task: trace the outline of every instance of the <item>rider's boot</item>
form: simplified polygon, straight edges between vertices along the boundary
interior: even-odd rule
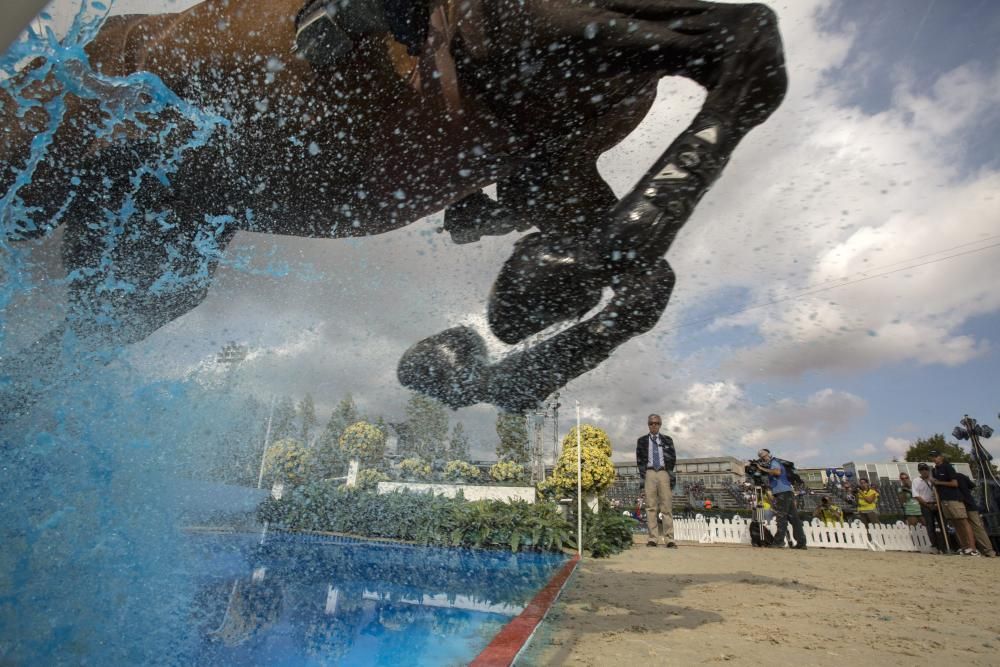
[[[413,54],[418,53],[426,40],[428,32],[431,0],[308,0],[295,18],[296,30],[295,52],[301,57],[317,65],[333,65],[353,49],[355,41],[371,34],[390,33]]]

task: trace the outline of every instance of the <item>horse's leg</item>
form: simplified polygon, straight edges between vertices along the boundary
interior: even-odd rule
[[[140,156],[127,147],[112,146],[95,155],[90,166],[111,178],[107,188],[94,187],[89,198],[78,198],[78,204],[67,216],[62,253],[69,280],[68,314],[63,325],[26,349],[0,362],[0,425],[29,413],[31,408],[48,391],[73,380],[85,367],[105,362],[126,345],[140,341],[164,325],[191,310],[204,300],[223,251],[237,230],[236,222],[224,216],[209,216],[204,212],[221,205],[219,197],[206,204],[196,172],[183,167],[169,186],[152,176],[144,177],[133,200],[121,201]],[[192,166],[210,157],[192,156]]]

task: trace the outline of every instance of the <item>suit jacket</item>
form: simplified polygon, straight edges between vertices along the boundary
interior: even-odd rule
[[[662,459],[667,470],[673,472],[676,460],[676,455],[673,440],[668,436],[661,433],[659,436],[660,448]],[[636,449],[636,460],[640,476],[643,480],[649,463],[648,459],[649,455],[649,433],[638,439]]]

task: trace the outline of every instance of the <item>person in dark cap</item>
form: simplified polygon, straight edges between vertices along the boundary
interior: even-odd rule
[[[961,495],[957,473],[941,452],[931,451],[931,455],[935,464],[931,474],[938,495],[938,499],[941,511],[946,520],[950,521],[954,527],[961,547],[959,552],[963,555],[981,556],[975,547],[975,539],[968,517],[967,511]]]

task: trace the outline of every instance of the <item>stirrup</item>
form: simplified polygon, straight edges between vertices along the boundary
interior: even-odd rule
[[[314,64],[321,65],[333,65],[354,48],[354,43],[345,31],[338,26],[331,16],[329,0],[313,0],[306,4],[296,17],[296,34],[293,52],[300,57]]]

